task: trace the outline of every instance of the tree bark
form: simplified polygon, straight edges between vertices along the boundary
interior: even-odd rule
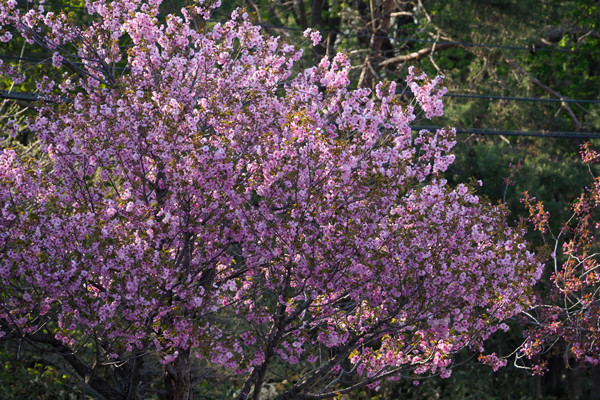
[[[591,378],[592,386],[590,396],[589,398],[592,400],[596,400],[600,399],[600,366],[594,366],[591,370]]]
[[[323,4],[325,0],[313,0],[311,6],[311,26],[315,28],[319,28],[322,27],[323,23],[322,14],[321,16],[323,9]]]
[[[387,59],[383,61],[378,64],[378,68],[389,67],[401,63],[409,61],[415,61],[425,57],[435,51],[441,51],[452,48],[459,47],[459,45],[454,43],[442,43],[436,45],[429,48],[425,48],[409,54],[403,55],[398,56]]]
[[[570,400],[581,400],[582,398],[581,374],[581,370],[577,368],[574,369],[570,367],[567,371],[568,398]]]
[[[306,12],[303,0],[294,0],[293,4],[294,6],[294,11],[296,15],[296,19],[304,31],[308,26],[308,23],[307,19]]]
[[[113,369],[114,387],[121,393],[125,394],[125,400],[136,400],[139,398],[138,389],[141,377],[140,372],[144,359],[142,353],[133,354],[126,363]]]
[[[89,366],[70,348],[50,334],[42,333],[37,333],[25,336],[25,339],[35,343],[45,344],[51,348],[53,352],[61,356],[75,371],[79,376],[83,378],[84,382],[91,388],[107,399],[116,400],[125,400],[126,396],[114,388],[106,381],[98,376],[96,369]]]
[[[178,349],[179,355],[172,364],[167,364],[165,367],[165,383],[168,400],[192,400],[192,392],[189,350],[180,349]]]
[[[359,79],[358,86],[370,88],[378,78],[375,69],[378,68],[378,61],[381,57],[381,51],[385,38],[389,31],[391,22],[391,16],[394,5],[394,0],[383,0],[380,6],[377,5],[371,0],[370,5],[371,25],[372,33],[369,46],[370,50],[370,54],[364,61]],[[376,14],[376,9],[380,10],[379,15]]]

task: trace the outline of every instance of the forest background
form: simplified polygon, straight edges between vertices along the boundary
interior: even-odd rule
[[[479,193],[495,202],[506,201],[515,221],[527,214],[520,200],[524,191],[543,201],[552,216],[551,225],[557,229],[589,178],[588,170],[580,163],[580,146],[590,138],[597,146],[600,135],[600,81],[600,2],[589,0],[558,1],[522,0],[432,1],[356,0],[225,1],[212,18],[224,21],[235,7],[244,7],[264,30],[306,50],[302,66],[309,66],[321,58],[342,51],[349,55],[353,63],[352,77],[355,87],[371,87],[380,80],[403,82],[409,66],[414,65],[431,75],[444,74],[448,93],[445,97],[445,116],[432,121],[436,126],[455,126],[458,134],[457,159],[446,175],[451,181],[483,180]],[[408,399],[434,398],[455,399],[508,398],[515,399],[554,398],[600,398],[600,368],[582,369],[570,363],[558,346],[545,356],[549,362],[549,370],[542,378],[510,365],[494,373],[490,368],[476,363],[471,354],[461,354],[466,365],[456,369],[450,379],[431,378],[418,385],[402,381],[385,384],[379,392],[365,390],[349,398]],[[0,371],[0,398],[88,398],[83,387],[79,393],[72,388],[79,383],[58,367],[20,343],[6,342],[0,350],[4,366]],[[29,94],[35,92],[35,83],[26,80],[19,87],[2,84],[1,123],[11,118],[27,115]],[[7,46],[0,53],[3,60],[21,64],[22,68],[44,71],[47,55]],[[233,393],[227,377],[214,371],[217,384],[202,391],[206,398],[231,398]],[[505,354],[523,339],[517,325],[508,333],[493,338],[497,353]],[[311,48],[301,33],[309,27],[319,30],[324,38],[322,44]],[[77,15],[84,3],[55,1],[52,5]],[[178,10],[184,3],[179,0],[167,2],[165,12]],[[32,141],[24,126],[20,138],[24,147]],[[532,234],[532,240],[543,241]]]

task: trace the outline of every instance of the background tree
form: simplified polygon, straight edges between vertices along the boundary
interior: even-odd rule
[[[528,341],[522,352],[522,357],[532,358],[551,349],[557,347],[564,352],[563,359],[570,364],[579,365],[590,364],[594,366],[598,364],[597,355],[600,350],[598,343],[598,318],[600,314],[600,302],[598,298],[599,268],[597,243],[595,239],[598,230],[597,213],[599,194],[599,181],[591,167],[598,162],[600,155],[587,144],[582,148],[582,157],[593,179],[591,185],[585,188],[573,205],[571,217],[564,224],[558,233],[553,233],[549,224],[550,214],[545,210],[542,202],[527,196],[524,200],[530,212],[530,221],[549,243],[552,252],[551,257],[554,269],[550,277],[551,286],[548,290],[547,297],[531,317],[536,322],[528,331]],[[580,388],[573,386],[569,397],[581,397]],[[539,366],[540,370],[548,367],[545,362]]]

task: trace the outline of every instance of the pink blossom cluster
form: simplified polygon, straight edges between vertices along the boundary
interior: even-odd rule
[[[348,357],[367,383],[405,369],[450,376],[453,353],[469,345],[483,352],[483,343],[508,318],[531,306],[531,285],[540,277],[541,267],[523,239],[523,231],[506,225],[504,209],[479,199],[468,186],[449,187],[442,174],[454,160],[455,130],[411,132],[416,107],[401,104],[395,96],[396,83],[378,85],[377,91],[348,89],[350,61],[342,54],[301,72],[294,68],[303,52],[261,32],[242,12],[235,11],[230,21],[196,31],[195,20],[207,16],[211,8],[191,7],[160,22],[157,16],[159,1],[101,0],[86,3],[94,20],[88,28],[72,27],[64,16],[49,17],[40,7],[23,15],[7,1],[0,0],[0,23],[55,49],[54,66],[67,62],[59,43],[72,43],[84,65],[78,75],[47,82],[48,91],[69,99],[68,104],[40,103],[38,116],[30,121],[44,153],[43,160],[21,158],[12,150],[0,152],[0,288],[0,317],[3,334],[22,335],[47,330],[68,346],[89,337],[104,338],[97,354],[105,363],[135,352],[158,352],[169,364],[193,350],[198,356],[246,375],[249,389],[275,358],[291,364],[310,363],[321,376],[337,372]],[[442,114],[440,76],[431,80],[411,70],[407,82],[427,118]],[[311,389],[316,382],[313,374],[295,383],[294,390]],[[336,355],[321,357],[322,349],[336,349]],[[122,38],[133,44],[125,50],[117,45]],[[115,73],[115,65],[126,65],[126,73]]]
[[[448,89],[444,87],[437,89],[444,77],[440,76],[436,76],[434,79],[430,79],[422,72],[418,74],[414,72],[414,67],[409,67],[409,75],[407,79],[407,83],[420,107],[425,113],[425,117],[428,119],[443,115],[443,103],[441,99]]]

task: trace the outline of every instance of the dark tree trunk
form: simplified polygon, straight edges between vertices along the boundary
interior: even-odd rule
[[[382,0],[381,3],[375,3],[371,0],[370,3],[370,15],[371,19],[370,26],[372,34],[369,45],[370,51],[370,55],[364,60],[361,74],[359,78],[358,85],[360,87],[372,88],[379,79],[376,69],[382,57],[381,51],[384,41],[389,39],[384,38],[389,34],[391,19],[391,15],[394,5],[394,0]]]
[[[323,27],[322,26],[323,24],[322,13],[325,0],[313,0],[311,6],[311,26],[315,28]]]
[[[599,400],[600,398],[600,366],[596,366],[591,369],[591,380],[592,384],[590,396],[589,398],[592,400]]]
[[[124,394],[126,400],[137,400],[139,397],[138,392],[138,388],[140,381],[140,370],[143,364],[143,354],[136,353],[125,363],[113,370],[113,380],[115,389]]]
[[[537,375],[533,377],[533,388],[534,396],[536,400],[542,400],[543,398],[542,381],[542,377],[539,375]]]
[[[296,15],[296,19],[304,31],[308,26],[308,23],[306,15],[306,12],[303,0],[294,0],[293,5],[294,3],[294,10]]]
[[[189,350],[185,350],[179,349],[179,355],[173,363],[165,365],[165,383],[167,396],[167,400],[192,400],[192,391],[190,367],[190,363]]]
[[[580,400],[583,398],[582,394],[581,375],[581,371],[579,368],[573,369],[572,368],[567,370],[568,400]],[[575,361],[572,362],[575,363]]]

